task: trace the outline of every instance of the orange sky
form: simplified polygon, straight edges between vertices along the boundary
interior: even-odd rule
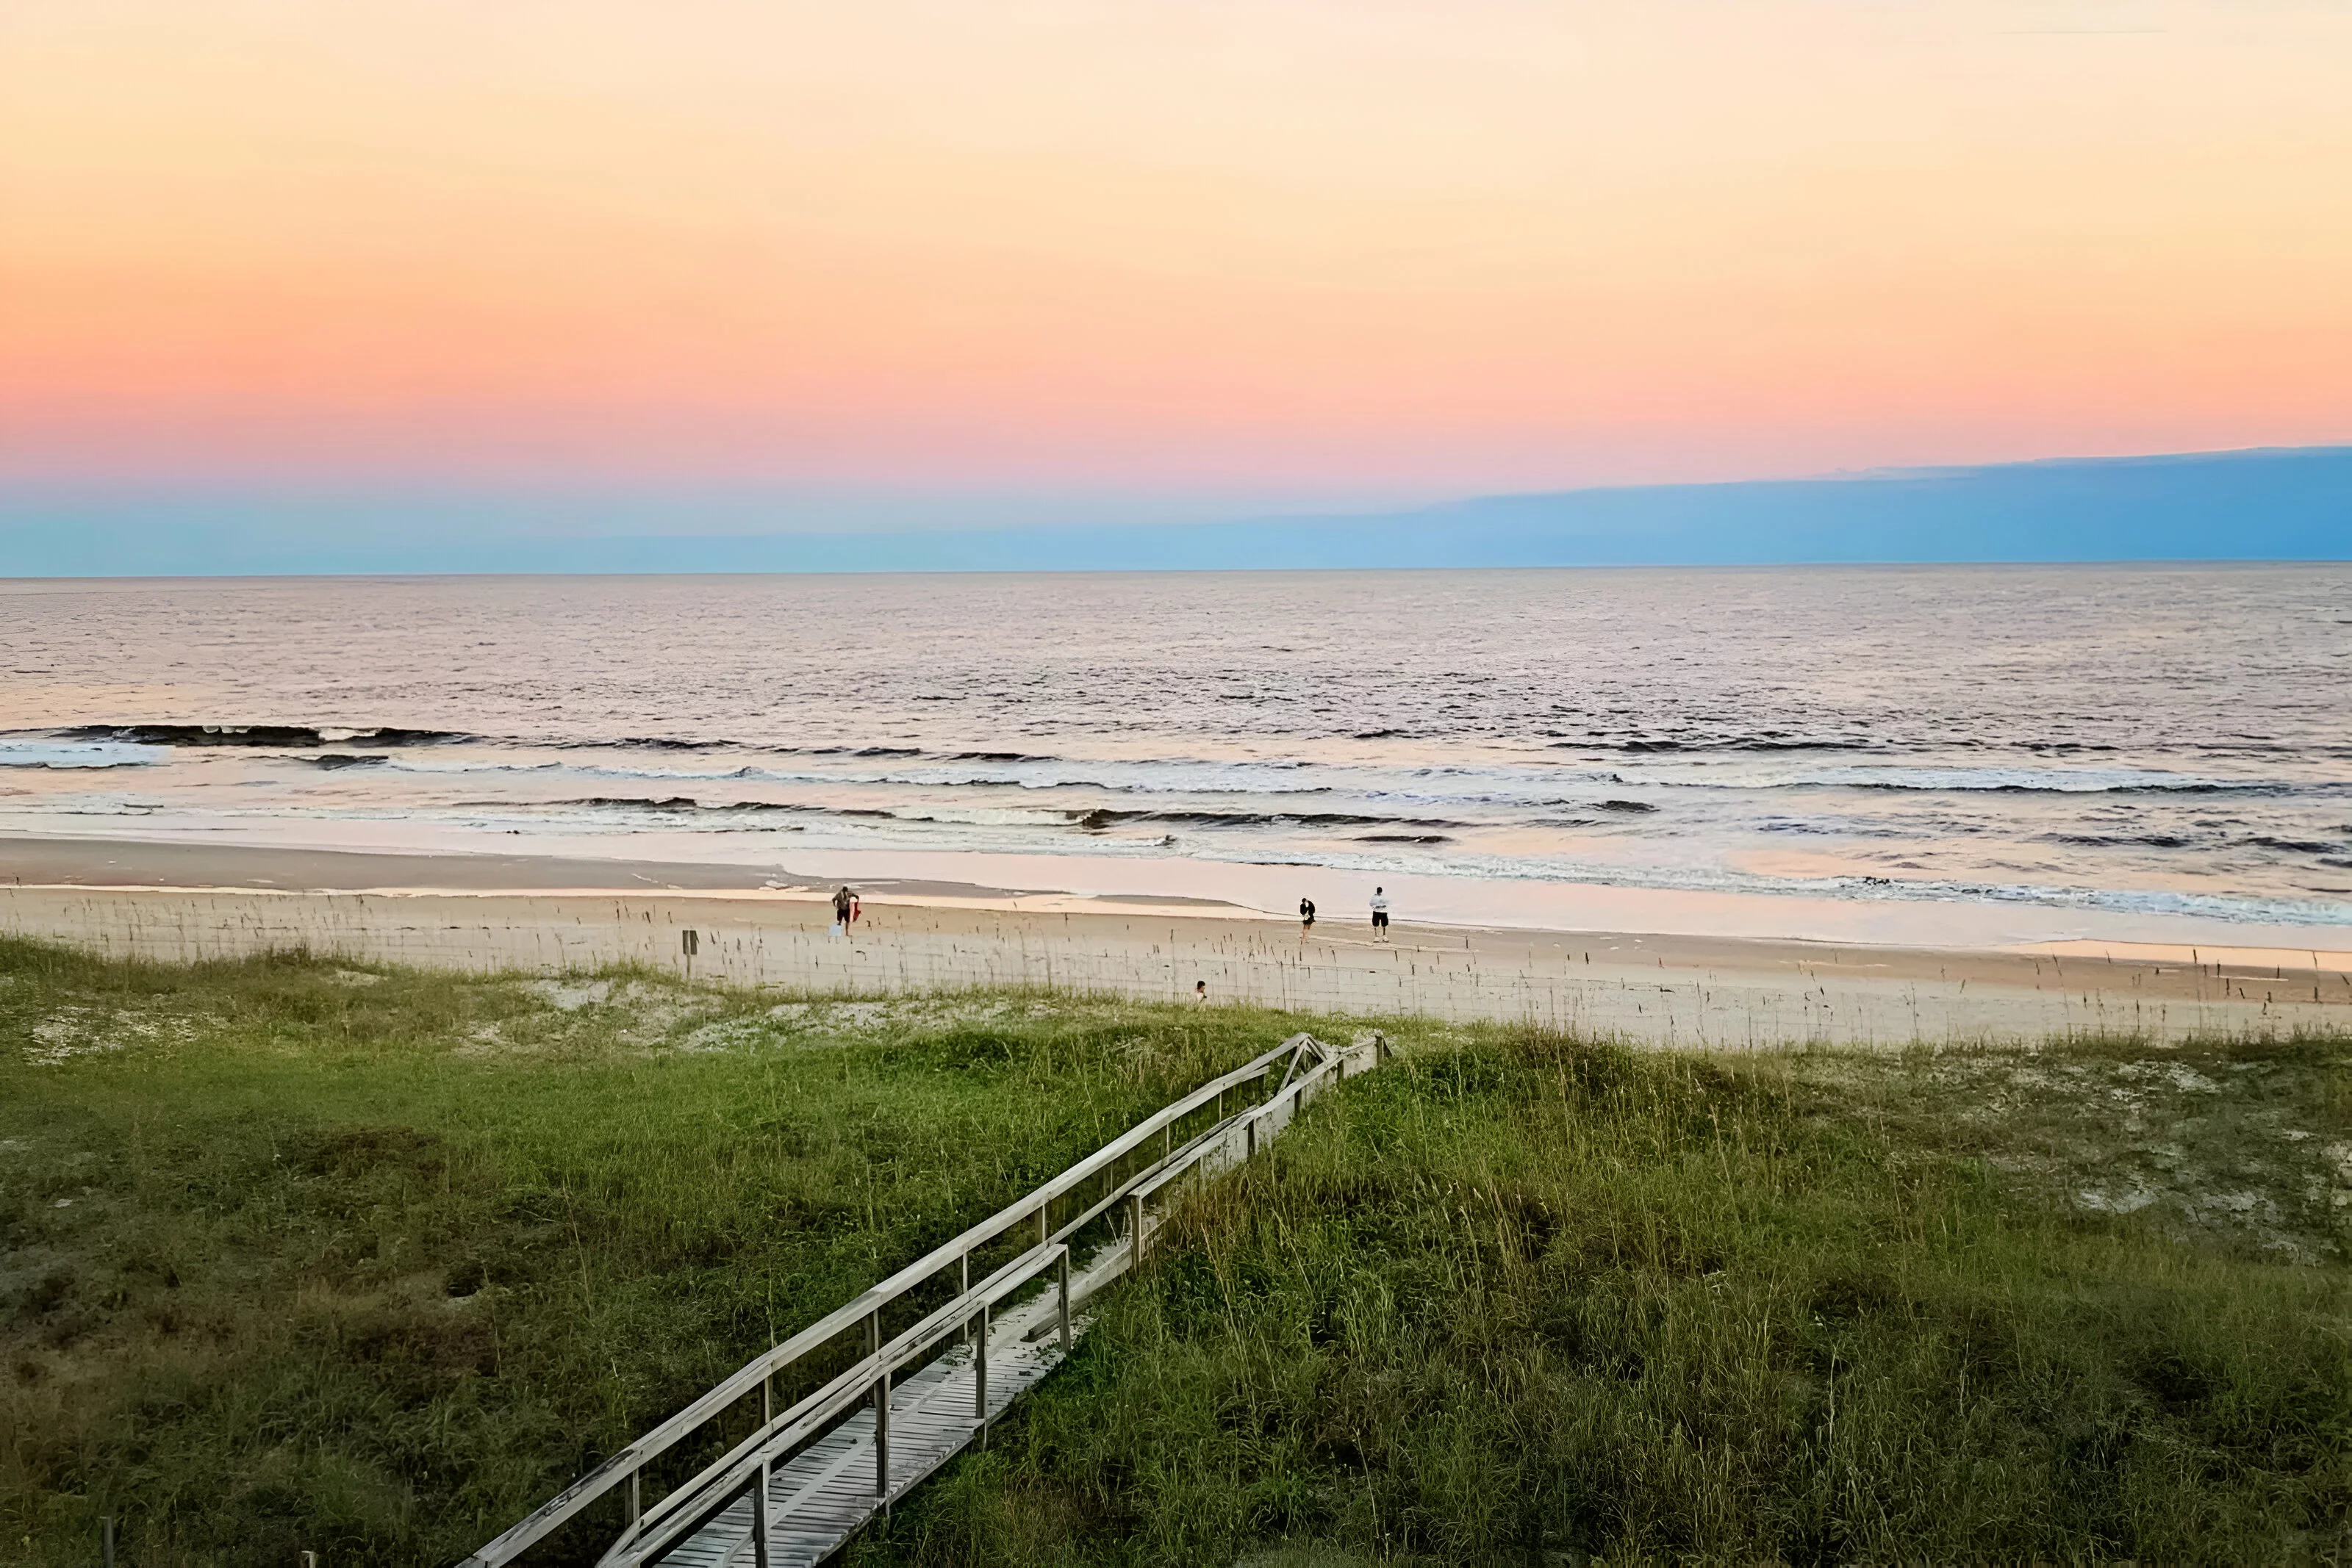
[[[1815,472],[1843,466],[2352,440],[2352,8],[2336,0],[1663,0],[1540,5],[1510,0],[26,0],[0,8],[0,470],[21,476],[534,477],[1429,492]]]

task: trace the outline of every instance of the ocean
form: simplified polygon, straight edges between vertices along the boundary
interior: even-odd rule
[[[0,833],[425,851],[483,849],[716,861],[795,875],[1000,865],[1076,887],[1213,887],[1219,867],[1317,871],[1321,877],[1474,888],[1542,883],[1916,904],[1995,905],[2311,929],[2352,922],[2352,566],[2146,566],[1193,574],[79,580],[0,582]]]

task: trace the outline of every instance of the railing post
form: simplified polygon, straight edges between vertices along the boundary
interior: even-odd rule
[[[770,1470],[767,1460],[762,1457],[754,1478],[752,1517],[753,1553],[755,1568],[769,1568],[771,1534],[769,1517]]]
[[[876,1494],[887,1502],[889,1493],[888,1487],[890,1391],[891,1378],[887,1367],[882,1370],[877,1385],[876,1467]]]
[[[876,1490],[877,1497],[887,1497],[887,1458],[889,1400],[889,1380],[887,1367],[878,1370],[873,1394],[877,1468]],[[868,1355],[877,1355],[883,1344],[877,1308],[867,1316]]]
[[[1066,1357],[1072,1348],[1072,1334],[1070,1316],[1070,1286],[1069,1252],[1066,1245],[1062,1250],[1059,1260],[1058,1294],[1059,1298],[1059,1335],[1061,1351]]]
[[[978,1316],[978,1335],[975,1359],[975,1420],[979,1423],[984,1446],[988,1421],[987,1362],[990,1314],[987,1303],[983,1302]]]
[[[1037,1244],[1042,1247],[1047,1243],[1049,1235],[1047,1203],[1041,1200],[1037,1213]]]
[[[642,1510],[640,1482],[641,1468],[632,1468],[628,1479],[626,1511],[627,1523],[634,1528],[642,1518]]]
[[[772,1406],[773,1379],[774,1373],[771,1371],[761,1379],[762,1410],[762,1429],[772,1425],[773,1417]]]
[[[1139,1271],[1143,1252],[1144,1200],[1141,1192],[1131,1195],[1130,1240],[1131,1244],[1130,1272]]]

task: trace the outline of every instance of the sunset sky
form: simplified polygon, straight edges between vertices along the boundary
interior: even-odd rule
[[[1370,498],[2352,439],[2352,7],[2336,0],[19,0],[0,9],[0,478],[19,486],[772,486],[803,493]]]

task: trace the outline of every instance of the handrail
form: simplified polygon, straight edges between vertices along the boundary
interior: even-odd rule
[[[605,1553],[608,1560],[625,1549],[649,1550],[665,1545],[694,1522],[696,1497],[730,1499],[761,1465],[811,1437],[868,1394],[881,1378],[934,1346],[953,1329],[965,1323],[1068,1252],[1066,1245],[1052,1243],[1037,1246],[1007,1263],[967,1292],[940,1307],[780,1415],[646,1511],[635,1527]]]
[[[1183,1165],[1190,1154],[1262,1111],[1262,1106],[1237,1112],[1191,1137],[1184,1145],[1175,1146],[1160,1159],[1130,1174],[1126,1181],[1052,1233],[1049,1239],[1066,1240],[1114,1207],[1159,1172]]]
[[[1155,1167],[1139,1173],[1121,1191],[1129,1198],[1148,1198],[1199,1166],[1202,1159],[1234,1127],[1270,1115],[1285,1094],[1296,1092],[1302,1103],[1309,1090],[1319,1085],[1328,1077],[1344,1076],[1344,1059],[1334,1054],[1319,1061],[1304,1074],[1294,1078],[1286,1074],[1283,1084],[1268,1101],[1244,1111],[1202,1133]]]
[[[1104,1170],[1152,1135],[1235,1087],[1265,1077],[1275,1063],[1288,1055],[1294,1071],[1300,1055],[1310,1050],[1322,1058],[1329,1049],[1303,1030],[1250,1061],[1195,1089],[1005,1208],[961,1233],[751,1361],[613,1455],[465,1560],[459,1568],[499,1568],[642,1469],[644,1466],[793,1362],[874,1314],[955,1260],[993,1239]],[[669,1494],[672,1499],[692,1489],[682,1486]]]

